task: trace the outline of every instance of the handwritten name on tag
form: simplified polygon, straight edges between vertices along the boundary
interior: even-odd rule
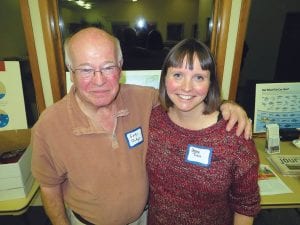
[[[125,138],[127,142],[129,148],[133,148],[142,143],[143,143],[144,139],[143,140],[143,135],[141,127],[139,127],[135,129],[126,133],[125,134]]]
[[[208,147],[192,145],[188,145],[185,160],[186,162],[206,167],[209,167],[211,163],[212,153],[213,149]]]

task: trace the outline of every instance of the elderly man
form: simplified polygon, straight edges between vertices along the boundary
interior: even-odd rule
[[[40,184],[42,200],[47,214],[53,225],[80,224],[114,225],[141,224],[138,219],[145,221],[144,209],[147,201],[148,191],[148,182],[145,164],[145,160],[148,141],[148,128],[149,118],[152,108],[158,104],[158,94],[155,89],[131,85],[120,85],[119,81],[123,59],[118,40],[104,31],[96,28],[86,28],[73,35],[65,45],[66,63],[71,73],[73,86],[68,94],[61,100],[45,110],[32,130],[32,144],[33,148],[32,163],[32,171],[34,176]],[[240,107],[233,104],[224,104],[222,112],[224,117],[230,118],[227,129],[230,129],[238,119],[239,125],[238,136],[246,126],[245,134],[246,139],[250,136],[251,126],[244,111]]]

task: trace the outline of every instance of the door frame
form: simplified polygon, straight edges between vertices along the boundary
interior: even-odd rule
[[[31,71],[32,75],[33,83],[35,91],[35,95],[38,113],[39,115],[46,107],[43,91],[41,78],[38,61],[37,54],[36,45],[35,47],[34,37],[31,18],[30,15],[30,11],[29,7],[28,0],[19,0],[22,19],[25,36],[28,54]]]

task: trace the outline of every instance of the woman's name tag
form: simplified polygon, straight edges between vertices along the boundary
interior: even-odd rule
[[[198,146],[189,144],[187,148],[185,159],[186,162],[201,166],[205,167],[209,167],[211,163],[212,153],[213,149],[208,147],[202,146]]]

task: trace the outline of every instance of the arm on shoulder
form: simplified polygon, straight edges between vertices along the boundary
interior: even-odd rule
[[[239,136],[244,132],[244,138],[247,140],[252,138],[252,121],[248,118],[247,114],[243,108],[239,105],[233,101],[226,100],[225,102],[224,100],[220,108],[222,115],[225,120],[228,120],[228,125],[227,123],[226,130],[228,131],[232,129],[237,122],[237,126],[236,135]]]

